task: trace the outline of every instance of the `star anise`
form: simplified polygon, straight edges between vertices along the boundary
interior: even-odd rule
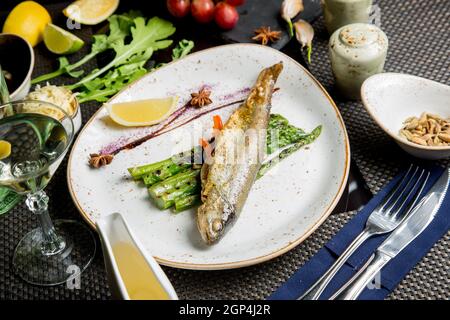
[[[252,38],[253,40],[261,42],[262,45],[266,45],[270,42],[274,43],[275,42],[279,40],[281,36],[281,31],[272,31],[270,27],[261,27],[257,29],[254,32],[256,35]]]
[[[99,168],[106,165],[110,164],[112,161],[114,156],[110,154],[106,154],[102,155],[98,154],[90,154],[89,164],[93,167],[95,168]]]
[[[197,93],[191,93],[191,96],[190,105],[194,107],[199,108],[212,103],[212,101],[210,97],[211,91],[206,89],[207,88],[203,88]]]

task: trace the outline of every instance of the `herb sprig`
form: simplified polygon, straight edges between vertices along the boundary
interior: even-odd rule
[[[67,87],[72,90],[84,85],[97,78],[106,72],[113,68],[128,64],[132,64],[140,62],[145,62],[150,58],[154,51],[166,48],[172,44],[172,40],[165,39],[175,32],[175,27],[168,21],[156,17],[150,18],[146,24],[144,17],[138,17],[133,20],[134,24],[131,28],[132,39],[127,45],[122,38],[111,45],[116,53],[115,58],[102,68],[95,70],[75,84]]]
[[[144,66],[147,61],[139,61],[123,65],[120,67],[108,72],[105,76],[94,79],[85,84],[85,88],[78,96],[79,103],[81,103],[93,100],[100,102],[104,102],[108,100],[108,98],[116,93],[125,86],[143,76],[147,71]],[[190,53],[194,46],[194,41],[182,39],[172,51],[172,61],[179,59]],[[165,64],[159,64],[158,66],[152,69],[152,71],[156,69]]]
[[[114,46],[117,42],[122,41],[130,34],[130,29],[133,24],[136,17],[140,16],[140,12],[136,11],[132,11],[119,15],[113,15],[108,19],[109,23],[109,33],[96,35],[93,36],[94,41],[91,47],[91,51],[81,59],[71,65],[66,57],[59,57],[59,68],[51,73],[45,74],[35,78],[31,82],[33,85],[41,82],[50,80],[63,74],[67,74],[73,77],[77,78],[83,74],[84,70],[76,70],[88,62],[99,54],[109,49],[114,49]]]
[[[101,52],[112,49],[116,55],[111,61],[101,68],[94,70],[74,84],[66,85],[68,89],[77,91],[77,96],[80,103],[94,100],[103,103],[127,85],[141,77],[149,71],[145,68],[154,51],[167,48],[172,44],[172,40],[166,39],[175,32],[175,27],[168,21],[156,17],[146,20],[138,11],[131,11],[128,13],[109,17],[109,34],[96,34],[89,54],[71,65],[66,57],[59,58],[59,66],[58,70],[33,79],[32,83],[36,83],[49,80],[60,75],[67,74],[75,79],[79,77],[85,72],[79,68]],[[182,39],[172,51],[172,61],[186,56],[194,47],[193,41]],[[165,64],[161,63],[150,69],[152,71]]]

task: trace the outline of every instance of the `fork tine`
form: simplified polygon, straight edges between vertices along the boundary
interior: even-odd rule
[[[409,179],[407,184],[406,185],[395,199],[392,204],[391,204],[386,208],[384,208],[386,214],[391,214],[393,209],[396,207],[398,202],[407,200],[408,199],[404,197],[405,193],[406,193],[413,189],[411,189],[411,185],[414,186],[414,183],[421,178],[425,170],[422,169],[422,171],[419,176],[419,178],[417,178],[417,171],[419,171],[419,167],[416,167],[416,169],[413,174]]]
[[[412,163],[409,168],[402,178],[396,185],[385,197],[381,203],[377,206],[375,210],[380,210],[386,206],[392,199],[396,193],[400,190],[400,188],[404,183],[406,179],[411,171],[413,167]]]
[[[409,193],[405,200],[401,205],[399,209],[392,215],[392,219],[396,219],[406,217],[412,210],[415,206],[419,200],[425,186],[429,178],[430,174],[428,171],[423,180],[418,188],[416,187],[418,186],[424,172],[425,171],[423,171],[420,178],[419,178],[414,186]],[[402,210],[410,196],[414,196],[410,200],[408,205],[407,205],[405,210]],[[415,194],[413,194],[413,190],[417,190]]]

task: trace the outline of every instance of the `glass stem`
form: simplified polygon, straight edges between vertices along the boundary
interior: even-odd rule
[[[63,238],[57,235],[54,227],[48,212],[48,204],[49,198],[43,190],[28,194],[26,201],[26,205],[31,212],[37,215],[42,233],[41,250],[44,255],[53,255],[61,252],[65,248],[66,244]]]

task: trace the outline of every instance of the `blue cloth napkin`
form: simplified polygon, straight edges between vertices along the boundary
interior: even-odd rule
[[[316,281],[320,278],[352,241],[363,229],[369,215],[401,178],[404,172],[397,176],[385,187],[349,222],[314,256],[274,293],[267,299],[272,300],[283,300],[296,299],[300,296]],[[379,285],[366,288],[358,298],[364,300],[380,300],[385,298],[432,247],[450,228],[450,197],[448,193],[437,215],[424,232],[420,235],[407,247],[386,265],[380,272],[380,281]],[[327,299],[343,285],[362,266],[376,249],[389,235],[375,236],[368,240],[354,253],[328,286],[320,298]],[[443,167],[431,167],[429,180],[423,191],[423,196],[431,188],[443,172]]]

